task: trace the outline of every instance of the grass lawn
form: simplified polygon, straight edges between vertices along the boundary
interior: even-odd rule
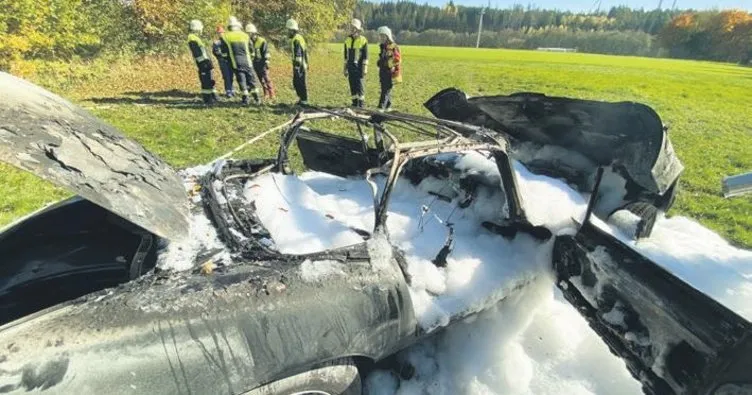
[[[395,89],[395,109],[429,115],[421,104],[438,90],[452,86],[460,88],[472,95],[509,93],[524,91],[610,101],[638,101],[652,106],[670,127],[670,135],[678,155],[686,166],[677,203],[670,214],[682,214],[696,219],[738,244],[752,249],[752,196],[724,200],[719,193],[722,176],[752,170],[752,69],[717,63],[565,53],[425,47],[404,47],[404,83]],[[233,104],[207,109],[193,105],[198,83],[195,69],[188,58],[172,59],[143,59],[131,65],[113,64],[105,74],[93,81],[56,91],[119,128],[176,167],[182,167],[206,162],[270,127],[289,118],[294,112],[283,104],[258,108],[241,108]],[[0,198],[0,224],[4,224],[44,204],[65,197],[66,193],[4,165],[0,178],[5,191]],[[333,106],[349,104],[349,94],[346,79],[341,73],[341,47],[332,44],[312,53],[309,86],[312,103]],[[288,59],[278,55],[274,60],[272,78],[277,86],[279,103],[294,103]],[[367,96],[368,106],[375,106],[378,99],[378,78],[374,64],[368,77]],[[272,154],[276,139],[267,137],[242,155]]]

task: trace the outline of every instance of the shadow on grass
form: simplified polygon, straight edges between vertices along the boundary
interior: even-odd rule
[[[173,90],[161,91],[136,91],[124,92],[123,95],[130,96],[136,96],[156,98],[188,98],[188,99],[197,97],[197,94],[194,92],[189,92],[177,89],[171,89]]]
[[[91,97],[84,100],[100,106],[115,105],[126,105],[151,106],[190,110],[195,109],[228,108],[238,108],[259,109],[270,112],[277,115],[293,115],[298,112],[301,108],[293,104],[273,102],[269,103],[265,103],[260,106],[253,104],[247,106],[241,105],[241,97],[227,98],[221,96],[219,101],[209,106],[205,105],[201,100],[199,94],[176,90],[171,91],[153,92],[125,92],[123,96],[109,97]]]

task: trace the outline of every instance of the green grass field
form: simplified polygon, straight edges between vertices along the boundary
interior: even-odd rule
[[[394,90],[395,109],[428,115],[421,104],[438,90],[452,86],[460,88],[472,95],[535,91],[547,94],[611,101],[638,101],[652,106],[670,127],[670,135],[678,155],[685,165],[678,201],[671,214],[682,214],[696,219],[741,246],[752,248],[752,196],[724,200],[719,193],[722,176],[752,170],[752,69],[717,63],[583,54],[425,47],[404,47],[404,82]],[[191,105],[196,102],[197,80],[195,69],[188,58],[175,59],[144,59],[131,65],[115,64],[102,77],[57,92],[81,105],[119,128],[176,167],[182,167],[206,162],[270,127],[287,119],[294,113],[283,104],[248,109],[229,104],[209,109]],[[0,223],[5,223],[67,194],[32,177],[3,166],[0,182],[6,189],[0,198]],[[312,54],[309,81],[312,103],[331,106],[349,104],[349,95],[346,80],[341,73],[340,46],[326,46]],[[280,55],[274,59],[273,74],[280,104],[295,102],[291,86],[289,61]],[[378,77],[372,65],[367,88],[368,105],[374,107],[378,98]],[[271,154],[277,140],[267,137],[242,155]]]

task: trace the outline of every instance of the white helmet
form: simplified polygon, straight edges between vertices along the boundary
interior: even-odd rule
[[[196,19],[189,21],[189,29],[194,32],[199,32],[203,30],[203,25],[201,21],[199,20],[194,20]]]
[[[359,19],[355,18],[351,20],[351,26],[358,30],[358,31],[362,31],[362,23]]]
[[[242,25],[238,19],[234,16],[231,16],[228,21],[228,27],[236,29],[242,29]]]
[[[377,32],[386,36],[387,36],[390,41],[394,41],[393,38],[392,33],[390,28],[386,26],[382,26],[377,29]]]
[[[286,22],[286,28],[290,30],[295,30],[295,31],[299,30],[298,22],[293,19],[288,19]]]
[[[246,33],[250,34],[254,34],[258,33],[258,31],[255,25],[251,23],[248,23],[245,27],[245,29]]]

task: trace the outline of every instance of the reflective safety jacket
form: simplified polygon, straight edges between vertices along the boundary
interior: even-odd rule
[[[368,66],[368,52],[367,45],[368,43],[366,37],[362,35],[356,36],[349,36],[345,39],[344,50],[344,62],[348,68],[358,69],[362,71],[364,66]]]
[[[199,69],[203,70],[212,69],[213,67],[211,60],[207,53],[203,42],[199,36],[193,33],[188,35],[188,42],[189,48],[194,59]]]
[[[251,60],[252,52],[249,45],[250,39],[246,33],[241,31],[230,31],[224,33],[222,38],[223,42],[222,51],[228,53],[228,57],[234,70],[243,70],[250,71],[252,67],[252,62]]]
[[[295,34],[291,40],[291,47],[292,59],[293,67],[298,68],[302,67],[304,69],[308,69],[308,58],[305,39],[299,34]]]
[[[252,40],[253,50],[253,62],[257,64],[263,64],[269,62],[271,56],[268,49],[268,43],[266,39],[257,35],[256,40]]]
[[[378,65],[381,71],[390,73],[395,82],[402,82],[401,63],[401,55],[399,47],[396,43],[392,42],[380,43],[380,51]]]

